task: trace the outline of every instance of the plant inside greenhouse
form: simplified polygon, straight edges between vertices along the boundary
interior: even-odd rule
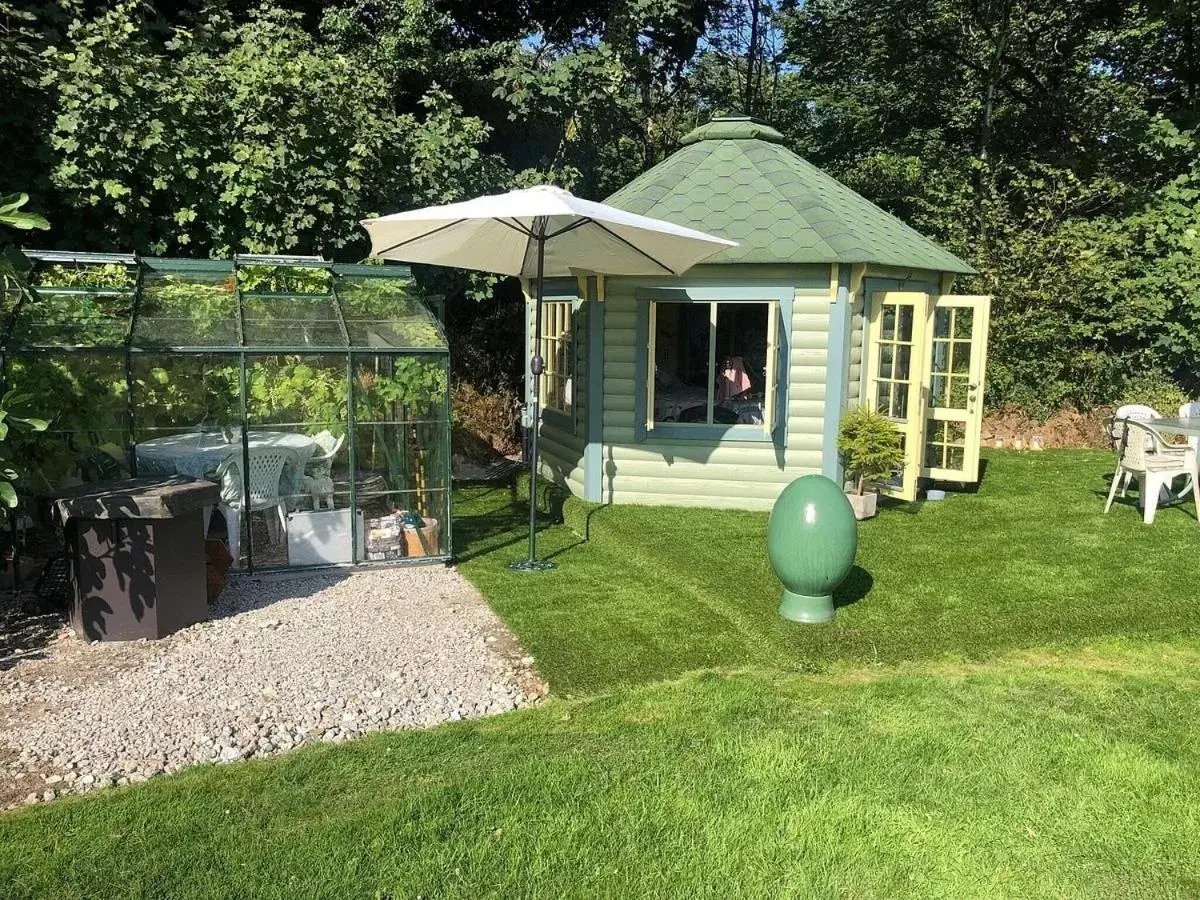
[[[22,460],[22,505],[10,530],[33,559],[53,553],[54,531],[48,519],[48,500],[73,486],[151,476],[182,476],[219,483],[221,502],[205,512],[206,538],[227,544],[234,566],[247,569],[444,558],[449,555],[450,497],[449,355],[442,325],[404,266],[343,265],[308,257],[239,257],[229,260],[156,259],[114,255],[31,251],[30,293],[6,298],[2,336],[4,382],[38,398],[51,425],[43,432],[10,435],[12,457]]]

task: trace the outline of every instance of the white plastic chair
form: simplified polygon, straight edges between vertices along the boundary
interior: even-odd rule
[[[216,470],[221,484],[221,501],[219,508],[226,520],[230,551],[235,568],[240,565],[240,524],[242,512],[248,507],[248,511],[273,510],[266,520],[271,541],[280,542],[286,534],[286,502],[281,493],[281,480],[284,470],[290,464],[294,469],[298,464],[298,457],[294,450],[281,447],[251,447],[248,451],[249,477],[249,504],[244,503],[244,483],[241,472],[241,454],[226,458]]]
[[[1197,483],[1197,454],[1191,447],[1173,448],[1163,444],[1154,430],[1143,422],[1133,419],[1124,419],[1121,457],[1114,475],[1104,513],[1109,512],[1122,479],[1136,479],[1139,484],[1139,495],[1143,510],[1143,522],[1148,525],[1153,522],[1162,490],[1181,474],[1191,476],[1193,500],[1196,506],[1197,521],[1200,525],[1200,487]]]
[[[322,509],[322,503],[327,503],[329,509],[334,509],[334,485],[331,472],[333,460],[340,450],[345,440],[345,434],[336,438],[327,429],[314,436],[314,442],[321,448],[321,452],[311,457],[306,464],[305,471],[300,483],[301,489],[310,493],[314,510]]]
[[[1119,453],[1124,436],[1123,420],[1130,419],[1138,421],[1150,421],[1163,418],[1161,414],[1151,406],[1140,404],[1127,404],[1118,408],[1108,422],[1108,435],[1111,449]]]
[[[1149,421],[1164,418],[1161,414],[1151,406],[1140,404],[1127,404],[1118,408],[1113,415],[1107,422],[1110,449],[1120,457],[1125,435],[1124,420]],[[1124,497],[1132,476],[1126,473],[1120,488],[1122,497]],[[1170,501],[1170,495],[1169,490],[1163,500]]]

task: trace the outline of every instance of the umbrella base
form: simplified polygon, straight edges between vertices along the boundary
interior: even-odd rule
[[[519,572],[536,572],[553,570],[557,568],[556,564],[547,560],[529,559],[522,559],[511,562],[508,567],[510,571]]]

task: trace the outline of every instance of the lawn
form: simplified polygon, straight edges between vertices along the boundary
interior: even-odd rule
[[[992,453],[977,493],[951,494],[944,501],[892,508],[859,528],[858,568],[835,598],[842,605],[831,626],[799,627],[776,616],[780,587],[764,556],[767,514],[621,506],[590,509],[572,500],[566,514],[578,529],[591,532],[586,543],[566,526],[547,530],[539,547],[560,569],[535,575],[511,573],[504,564],[526,552],[521,509],[503,489],[476,488],[462,493],[456,530],[463,543],[461,568],[536,657],[540,668],[557,693],[582,694],[681,675],[694,669],[758,667],[811,672],[835,661],[863,664],[952,657],[980,659],[1011,649],[1054,643],[1078,644],[1113,636],[1153,636],[1200,628],[1200,608],[1194,584],[1194,561],[1200,553],[1200,533],[1191,504],[1161,509],[1153,527],[1145,527],[1132,505],[1102,513],[1113,463],[1110,453]]]
[[[566,525],[547,529],[543,545],[561,566],[555,573],[517,576],[503,566],[523,551],[517,508],[505,490],[471,489],[460,503],[463,568],[537,657],[558,697],[538,709],[416,733],[381,735],[349,745],[312,747],[276,760],[209,768],[0,817],[0,896],[771,897],[1196,896],[1200,890],[1200,605],[1189,583],[1200,532],[1189,507],[1165,510],[1151,529],[1129,507],[1101,516],[1107,455],[1049,452],[994,455],[980,492],[917,508],[894,508],[862,528],[858,572],[833,626],[788,626],[773,616],[778,590],[762,556],[763,515],[623,508],[590,510],[590,540],[582,543]],[[580,528],[589,509],[570,504],[567,517]]]
[[[699,674],[486,720],[296,752],[280,760],[204,769],[0,818],[0,883],[4,896],[345,897],[1028,897],[1196,896],[1200,882],[1200,642],[1188,639],[1169,646],[1124,641],[1087,651],[1018,653],[982,664],[940,662],[865,669],[833,667],[827,675]]]

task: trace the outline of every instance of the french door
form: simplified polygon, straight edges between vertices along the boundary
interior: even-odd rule
[[[871,295],[868,319],[865,400],[895,424],[901,435],[905,461],[879,488],[882,493],[902,499],[916,499],[918,478],[972,483],[978,479],[981,421],[990,297],[947,295],[935,297],[925,293],[890,291]]]
[[[934,480],[970,482],[978,481],[980,438],[983,407],[983,388],[990,307],[990,297],[945,295],[938,298],[934,307],[930,349],[929,391],[924,439],[923,475]]]
[[[901,434],[904,457],[903,465],[878,487],[880,492],[903,499],[915,499],[920,465],[924,422],[923,386],[925,378],[931,299],[926,293],[892,291],[872,295],[868,329],[869,355],[866,384],[867,400],[880,413],[894,423]]]

